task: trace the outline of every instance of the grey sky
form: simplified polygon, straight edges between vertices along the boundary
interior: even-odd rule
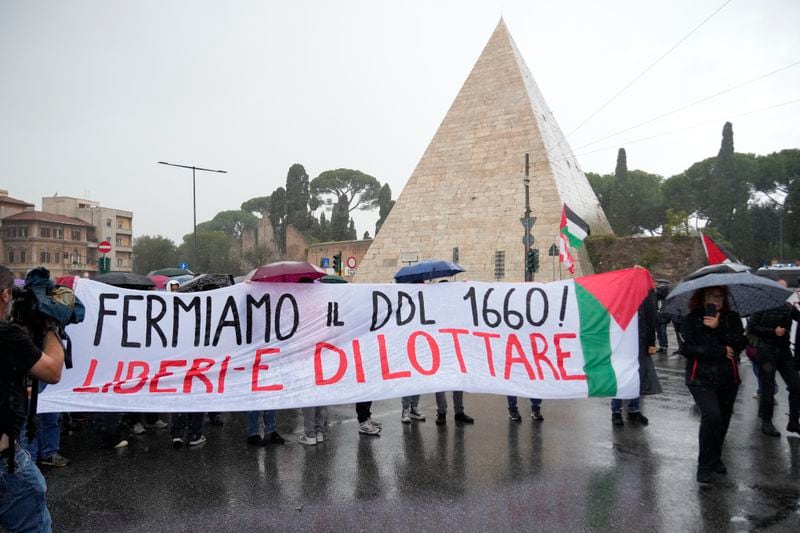
[[[191,172],[155,164],[159,160],[229,170],[229,175],[198,175],[198,222],[284,184],[289,165],[301,162],[312,178],[325,170],[342,167],[357,168],[389,183],[398,196],[496,25],[501,14],[563,131],[568,133],[715,10],[725,0],[617,1],[471,1],[467,0],[369,1],[50,1],[0,0],[0,187],[38,206],[42,195],[87,196],[109,207],[133,210],[135,235],[162,234],[178,242],[192,227]],[[587,143],[800,60],[800,2],[793,0],[734,0],[568,140],[585,171],[613,172],[617,147],[626,147],[629,167],[670,176],[694,162],[717,153],[724,120],[733,121],[736,151],[764,154],[800,145],[800,65],[624,134],[586,147]],[[374,214],[356,218],[359,235],[374,230]],[[640,142],[632,141],[709,122],[703,126]],[[743,116],[738,115],[795,100],[792,104]]]

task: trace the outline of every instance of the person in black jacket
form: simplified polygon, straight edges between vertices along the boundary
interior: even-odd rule
[[[756,361],[759,371],[759,387],[761,392],[759,402],[759,415],[762,432],[770,436],[779,437],[781,433],[773,426],[772,419],[774,408],[774,395],[767,392],[776,390],[775,381],[776,370],[780,374],[789,389],[789,420],[786,430],[800,434],[800,425],[798,421],[800,414],[800,376],[795,368],[790,343],[790,334],[793,321],[800,321],[800,311],[790,304],[786,303],[782,306],[752,315],[748,323],[748,330],[759,339],[756,345],[757,355]],[[786,286],[786,282],[781,279],[782,285]]]
[[[738,354],[747,345],[741,319],[737,313],[729,309],[726,287],[709,287],[695,292],[689,303],[690,314],[683,320],[681,331],[683,342],[682,354],[686,357],[686,383],[701,413],[697,478],[698,483],[709,483],[713,481],[712,473],[725,474],[727,470],[721,459],[722,448],[732,414],[740,380],[738,370]]]

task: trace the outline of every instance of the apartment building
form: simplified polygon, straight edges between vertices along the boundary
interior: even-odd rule
[[[97,244],[102,241],[108,241],[112,246],[112,251],[106,255],[110,258],[110,266],[112,271],[132,271],[133,261],[133,213],[129,211],[105,207],[101,206],[99,202],[91,200],[64,196],[42,197],[42,210],[47,213],[79,219],[91,225],[95,229],[88,242],[89,257],[95,262],[100,255],[97,251]]]

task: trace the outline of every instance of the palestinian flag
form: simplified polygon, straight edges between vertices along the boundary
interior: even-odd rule
[[[641,268],[632,268],[624,270],[577,278],[573,280],[580,319],[580,338],[583,354],[588,396],[606,396],[631,398],[639,395],[638,357],[630,354],[639,354],[638,309],[650,290],[655,287],[648,270]]]
[[[579,248],[582,244],[583,240],[590,234],[590,228],[586,223],[565,204],[563,204],[562,215],[560,227],[560,238],[561,242],[560,251],[560,259],[570,273],[574,275],[574,260],[568,248]]]
[[[739,263],[739,261],[734,258],[708,236],[700,232],[700,236],[707,259],[707,264],[710,265],[728,263]]]

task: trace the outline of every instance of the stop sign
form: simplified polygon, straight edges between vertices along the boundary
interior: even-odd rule
[[[97,248],[99,252],[105,254],[111,251],[112,247],[111,243],[107,241],[103,241],[98,244]]]

